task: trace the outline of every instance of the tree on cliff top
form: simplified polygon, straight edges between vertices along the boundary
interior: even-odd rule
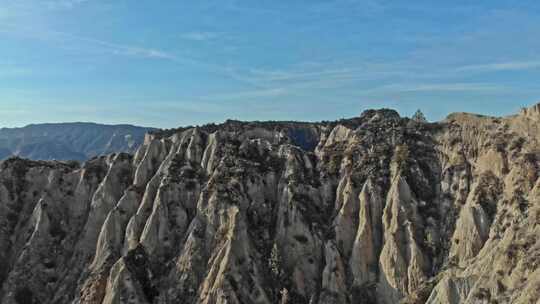
[[[426,123],[427,121],[426,117],[420,109],[419,108],[411,118],[413,120],[420,123]]]

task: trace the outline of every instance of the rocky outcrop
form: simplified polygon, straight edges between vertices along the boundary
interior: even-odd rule
[[[319,123],[228,121],[222,124],[155,132],[147,136],[135,154],[118,153],[91,159],[83,164],[9,159],[0,164],[0,303],[202,303],[206,304],[275,303],[289,304],[370,303],[536,303],[540,298],[540,242],[540,150],[538,144],[538,105],[513,116],[498,118],[461,113],[450,115],[444,122],[430,123],[402,118],[393,110],[369,110],[357,118]]]

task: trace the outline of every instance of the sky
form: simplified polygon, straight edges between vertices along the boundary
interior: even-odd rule
[[[440,120],[453,111],[472,112],[490,115],[507,115],[540,101],[540,3],[535,0],[511,1],[500,0],[454,1],[430,0],[218,0],[214,1],[154,0],[0,0],[0,127],[17,127],[31,123],[81,121],[115,124],[123,123],[166,128],[223,121],[228,118],[246,120],[329,120],[357,116],[364,110],[374,108],[394,108],[407,117],[420,108],[430,120]]]

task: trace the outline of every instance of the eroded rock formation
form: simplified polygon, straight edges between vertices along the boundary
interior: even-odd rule
[[[235,121],[148,135],[135,155],[121,153],[91,159],[85,163],[41,162],[13,158],[0,163],[0,303],[202,303],[206,304],[277,303],[285,304],[310,303],[536,303],[540,298],[540,145],[540,112],[536,106],[511,117],[497,118],[466,114],[452,114],[443,122],[429,123],[402,118],[393,110],[368,111],[353,119],[320,123],[247,123]]]

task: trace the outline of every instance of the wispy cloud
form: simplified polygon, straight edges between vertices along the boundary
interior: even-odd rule
[[[48,0],[50,1],[45,1],[43,2],[46,7],[50,9],[70,9],[90,1],[91,0]]]
[[[284,90],[290,93],[303,91],[327,89],[336,89],[348,86],[377,81],[381,82],[387,80],[412,79],[425,77],[425,74],[414,70],[405,63],[396,63],[398,62],[380,64],[360,62],[307,62],[280,69],[252,68],[230,71],[239,79],[251,85],[259,90],[279,89]]]
[[[52,11],[73,9],[83,4],[90,2],[92,0],[45,0],[41,1],[23,0],[18,0],[16,1],[4,1],[8,3],[2,3],[0,9],[0,16],[17,18],[20,17],[26,17],[35,16],[39,14],[43,14],[45,10]]]
[[[216,39],[219,36],[218,33],[205,31],[194,31],[196,32],[191,32],[185,33],[180,36],[182,39],[196,41],[207,41]]]
[[[410,83],[406,84],[396,84],[379,86],[367,91],[370,92],[467,92],[476,91],[491,92],[505,89],[504,86],[496,84],[488,83]]]
[[[512,62],[504,62],[483,64],[473,65],[464,66],[457,69],[457,71],[470,72],[485,72],[508,71],[533,70],[540,69],[540,61],[514,61]]]
[[[351,85],[376,80],[380,81],[394,77],[413,77],[413,74],[405,68],[394,64],[391,70],[388,65],[365,64],[359,64],[349,67],[345,67],[341,64],[326,64],[311,62],[308,64],[299,64],[293,67],[278,70],[261,68],[257,69],[233,69],[228,72],[234,78],[242,82],[250,85],[250,88],[234,92],[230,92],[211,94],[201,97],[202,100],[222,100],[241,101],[254,100],[262,98],[272,98],[302,94],[319,90],[326,90],[339,89]]]
[[[80,56],[88,56],[89,54],[100,55],[124,56],[138,58],[160,60],[166,60],[179,65],[189,65],[204,69],[211,73],[221,75],[238,81],[245,84],[254,85],[248,79],[238,76],[242,73],[236,73],[234,67],[207,62],[184,54],[180,55],[172,52],[155,47],[144,46],[115,42],[96,38],[73,34],[63,31],[59,31],[45,27],[39,28],[22,25],[19,23],[4,23],[0,30],[0,34],[3,34],[31,40],[38,40],[75,53]]]
[[[219,1],[214,3],[218,4],[220,8],[221,7],[227,10],[236,12],[241,13],[249,13],[259,15],[278,15],[282,12],[277,9],[272,9],[268,7],[264,8],[260,6],[248,4],[252,2],[241,3],[235,0],[227,0],[225,1]]]
[[[470,92],[493,93],[498,92],[508,89],[504,86],[490,83],[403,83],[399,84],[391,84],[371,87],[356,90],[359,96],[378,96],[390,93],[435,93]],[[321,80],[307,83],[289,83],[291,84],[270,88],[264,88],[228,93],[208,95],[200,98],[202,100],[225,101],[236,101],[241,102],[263,98],[274,98],[278,97],[291,96],[320,89],[333,89],[344,85],[342,82],[333,80]]]
[[[47,29],[37,29],[7,24],[0,30],[0,34],[13,35],[27,39],[32,39],[54,44],[66,49],[76,50],[82,54],[95,52],[143,58],[168,60],[180,62],[182,60],[173,54],[157,48],[146,47],[119,43],[78,35],[71,34],[66,32],[58,31]]]
[[[229,93],[221,93],[203,96],[199,99],[206,100],[219,100],[226,101],[230,100],[235,101],[235,100],[239,101],[243,101],[247,99],[254,99],[264,97],[275,97],[285,95],[289,92],[286,88],[272,88],[268,89],[258,89],[241,91]]]
[[[333,10],[341,10],[345,8],[356,12],[360,12],[364,14],[376,13],[381,12],[386,9],[386,5],[382,1],[378,0],[335,0],[331,1],[324,1],[310,6],[311,10],[320,13],[324,13]]]
[[[349,66],[341,66],[333,64],[325,65],[321,65],[315,68],[311,68],[276,70],[254,69],[249,70],[250,76],[263,81],[278,82],[322,80],[322,79],[333,80],[370,80],[393,76],[404,76],[412,74],[398,65],[390,69],[385,65],[359,63]]]
[[[115,55],[122,55],[146,58],[157,59],[163,59],[175,61],[180,59],[176,56],[167,52],[159,49],[135,46],[116,43],[93,38],[84,37],[60,32],[55,33],[66,38],[95,45],[100,47],[104,50],[109,52]]]

